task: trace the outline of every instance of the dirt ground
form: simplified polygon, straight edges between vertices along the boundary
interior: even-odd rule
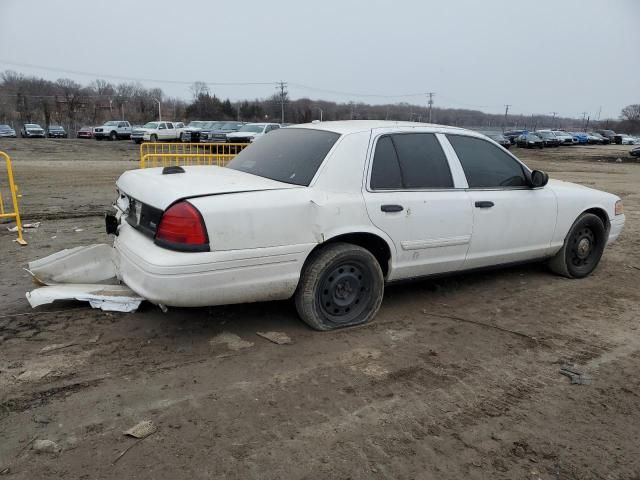
[[[598,271],[585,280],[568,280],[550,274],[542,264],[389,286],[378,318],[368,326],[327,333],[313,332],[298,320],[291,301],[197,309],[170,309],[166,314],[148,304],[133,314],[105,313],[71,301],[31,310],[23,295],[34,286],[24,268],[27,262],[68,247],[110,241],[103,229],[102,214],[114,198],[114,181],[123,170],[136,167],[137,148],[129,142],[18,139],[0,141],[0,149],[12,154],[25,222],[42,221],[39,228],[26,234],[30,245],[20,248],[3,226],[0,230],[0,473],[16,479],[64,478],[215,479],[640,479],[640,292],[640,163],[629,162],[628,147],[567,147],[537,151],[513,150],[531,166],[548,171],[551,176],[614,192],[624,199],[628,225],[618,242],[607,249]],[[123,435],[123,431],[144,420],[154,421],[158,431],[141,441]],[[574,385],[558,371],[566,363],[591,376],[591,385]],[[293,344],[277,345],[255,334],[260,331],[285,332]],[[55,441],[60,451],[46,453],[33,448],[39,440]]]

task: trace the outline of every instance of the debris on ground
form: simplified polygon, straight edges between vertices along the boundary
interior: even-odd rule
[[[84,231],[84,229],[82,228],[76,228],[75,227],[74,232],[79,233]]]
[[[92,337],[88,340],[88,343],[97,343],[101,337],[101,334],[98,334]]]
[[[40,226],[40,222],[36,222],[32,223],[27,223],[22,225],[23,230],[32,230],[36,229]],[[16,226],[11,227],[7,227],[8,232],[17,232],[18,230],[17,224]]]
[[[105,311],[130,312],[136,311],[144,299],[135,294],[131,289],[123,285],[79,284],[70,284],[66,285],[56,285],[41,287],[26,293],[26,297],[32,308],[45,304],[50,304],[57,300],[76,300],[89,302],[91,307]]]
[[[17,380],[22,381],[31,382],[40,380],[48,375],[52,372],[52,369],[47,367],[42,367],[38,368],[35,368],[31,370],[27,370],[21,373],[17,378]]]
[[[580,384],[587,385],[591,384],[592,379],[590,375],[586,374],[575,369],[575,367],[571,365],[564,365],[560,370],[560,374],[561,374],[570,378],[572,384]]]
[[[156,425],[151,421],[141,421],[133,427],[123,432],[125,435],[140,439],[146,438],[157,430]]]
[[[246,348],[252,347],[255,343],[244,340],[237,335],[229,332],[223,332],[210,340],[210,345],[214,346],[222,344],[227,346],[228,349],[236,351]]]
[[[69,342],[68,343],[60,344],[54,344],[47,346],[43,347],[40,351],[40,353],[45,353],[62,349],[77,345],[77,343]]]
[[[61,450],[60,446],[56,442],[49,440],[34,440],[32,448],[33,450],[39,453],[59,453]]]
[[[281,345],[288,345],[293,343],[290,337],[286,333],[280,332],[271,331],[269,332],[256,332],[257,335],[266,339],[276,344]]]
[[[11,471],[9,467],[5,467],[7,468],[1,468],[0,471],[0,475],[7,475],[12,472]]]

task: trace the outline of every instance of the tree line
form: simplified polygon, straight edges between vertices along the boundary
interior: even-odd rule
[[[427,122],[430,115],[426,106],[407,103],[376,105],[359,102],[340,103],[306,98],[291,99],[286,91],[261,99],[234,101],[219,98],[205,83],[197,82],[191,86],[191,100],[167,97],[160,88],[147,88],[139,83],[112,83],[99,79],[86,85],[64,78],[53,81],[5,70],[0,76],[0,122],[19,128],[25,123],[38,123],[42,125],[63,124],[72,134],[84,125],[98,125],[107,120],[125,119],[136,125],[158,119],[158,102],[161,102],[162,118],[178,121],[207,120],[271,121],[280,123],[284,104],[284,123],[305,123],[315,120],[376,119]],[[433,108],[431,115],[433,123],[498,130],[502,128],[557,128],[576,129],[606,128],[631,133],[640,133],[640,103],[624,107],[618,119],[595,122],[588,118],[554,117],[550,115],[525,115],[511,114],[505,119],[504,115],[487,113],[477,110],[450,108]]]

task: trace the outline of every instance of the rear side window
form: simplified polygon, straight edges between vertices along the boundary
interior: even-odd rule
[[[375,152],[372,169],[370,185],[373,190],[393,190],[402,189],[403,187],[399,164],[395,148],[390,136],[384,136],[378,140]]]
[[[435,135],[427,133],[412,133],[410,134],[396,134],[382,137],[378,140],[374,157],[370,184],[372,189],[377,190],[402,189],[446,189],[453,188],[453,181],[447,159]]]
[[[298,128],[275,129],[271,135],[266,135],[258,141],[247,147],[227,165],[227,167],[271,179],[292,184],[308,186],[326,156],[341,135],[337,133],[321,130]]]
[[[528,185],[522,165],[500,148],[482,139],[459,135],[446,135],[449,141],[453,147],[461,163],[470,188],[488,188],[519,187]]]

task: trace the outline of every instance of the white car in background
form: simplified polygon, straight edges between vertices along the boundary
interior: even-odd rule
[[[142,127],[133,129],[131,136],[131,138],[137,145],[144,141],[148,142],[167,141],[174,141],[180,138],[184,126],[183,122],[155,121],[153,122],[148,122]]]
[[[606,245],[620,236],[625,220],[619,196],[549,178],[543,171],[533,171],[497,143],[478,133],[464,129],[427,124],[377,121],[347,121],[299,125],[278,130],[246,148],[225,167],[199,166],[154,168],[127,171],[117,180],[116,214],[107,217],[108,232],[117,234],[113,249],[102,244],[104,264],[139,297],[164,306],[191,307],[295,298],[298,315],[313,328],[324,330],[365,323],[377,315],[386,283],[438,274],[533,261],[546,261],[557,274],[572,278],[587,277],[597,266]],[[65,281],[87,283],[87,276],[68,274],[82,269],[82,261],[96,265],[95,245],[93,255],[77,253],[78,258],[64,269]],[[29,267],[33,274],[46,276],[41,267],[49,262],[45,259]]]
[[[636,144],[636,141],[637,139],[628,135],[622,135],[621,142],[624,145],[632,145]]]
[[[552,133],[557,137],[560,142],[560,145],[572,145],[577,143],[577,140],[570,134],[566,132],[557,130],[552,130]]]
[[[226,137],[228,143],[250,143],[255,141],[270,132],[281,128],[281,124],[271,123],[251,123],[244,125],[236,132],[229,133]]]

